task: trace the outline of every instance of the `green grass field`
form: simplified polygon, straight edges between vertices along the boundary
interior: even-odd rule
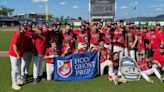
[[[93,79],[80,81],[53,81],[55,80],[49,81],[45,80],[36,85],[35,85],[31,82],[22,86],[22,89],[19,91],[17,92],[164,92],[164,83],[159,82],[159,80],[155,77],[154,76],[150,77],[156,82],[154,84],[150,84],[146,82],[146,81],[142,79],[139,81],[128,82],[127,84],[122,84],[117,86],[112,83],[114,82],[109,82],[106,75],[105,75]],[[7,57],[3,57],[5,58],[0,58],[0,92],[15,92],[15,91],[11,89],[11,75],[10,73],[11,71],[9,58]],[[32,66],[31,64],[30,73],[32,76]]]
[[[154,84],[150,84],[146,82],[146,81],[142,79],[139,81],[128,82],[127,84],[119,85],[117,86],[112,83],[114,82],[109,82],[107,79],[107,75],[105,75],[93,79],[80,81],[46,81],[48,80],[43,81],[36,85],[33,85],[32,81],[32,77],[30,79],[28,84],[23,85],[21,90],[17,92],[163,92],[164,92],[164,83],[161,83],[155,76],[151,76],[155,83]],[[15,92],[17,91],[12,90],[11,87],[11,73],[10,62],[8,57],[2,57],[4,58],[0,58],[0,92]],[[0,51],[7,50],[9,46],[12,34],[12,32],[1,32],[0,30]],[[32,65],[31,63],[30,70],[30,75],[32,76]]]
[[[0,29],[0,51],[7,51],[9,48],[10,43],[12,36],[13,32],[9,31],[1,31]]]

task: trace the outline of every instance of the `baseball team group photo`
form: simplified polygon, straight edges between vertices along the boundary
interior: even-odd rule
[[[0,26],[0,92],[45,92],[113,92],[132,92],[130,91],[139,92],[137,91],[145,92],[164,92],[164,12],[164,2],[160,0],[155,1],[151,0],[105,0],[41,0],[21,0],[23,1],[15,0],[12,1],[8,0],[0,0]]]

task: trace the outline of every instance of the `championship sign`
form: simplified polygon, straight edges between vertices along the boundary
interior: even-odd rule
[[[98,74],[98,69],[99,65],[98,58],[98,52],[86,52],[88,53],[77,54],[73,54],[68,56],[60,57],[56,57],[54,60],[54,79],[57,80],[81,80],[90,79],[96,77]]]
[[[137,67],[135,62],[131,57],[125,56],[127,57],[123,57],[120,63],[121,63],[120,66],[120,71],[125,79],[130,80],[139,80],[140,78],[140,71]]]

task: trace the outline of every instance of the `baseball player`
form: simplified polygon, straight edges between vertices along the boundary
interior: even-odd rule
[[[51,80],[52,79],[52,75],[54,70],[54,66],[53,62],[54,64],[53,59],[54,57],[58,56],[58,52],[59,52],[57,49],[57,45],[55,41],[51,40],[50,42],[51,46],[50,48],[47,48],[44,58],[46,61],[46,68],[47,76],[47,80]]]
[[[114,33],[113,41],[114,45],[113,48],[113,52],[120,52],[119,55],[119,60],[121,60],[123,55],[124,45],[124,41],[125,43],[123,33],[123,28],[116,28],[115,32]]]
[[[71,52],[75,52],[75,35],[71,29],[71,25],[70,24],[66,24],[65,31],[63,32],[63,50],[65,50],[67,48],[67,46],[69,46],[69,48],[71,48]],[[63,51],[62,51],[63,52]],[[62,54],[63,54],[63,53]]]
[[[90,48],[96,47],[99,43],[100,37],[100,32],[97,27],[97,24],[94,24],[90,32]]]
[[[164,45],[161,43],[160,47],[159,45],[159,50],[156,51],[153,56],[153,63],[156,64],[152,66],[155,67],[160,67],[163,72],[164,70]]]
[[[111,70],[110,66],[112,66],[112,61],[110,61],[111,51],[108,49],[104,47],[104,41],[102,38],[99,42],[99,46],[95,47],[94,51],[95,50],[98,50],[99,51],[100,63],[100,75],[103,75],[104,73],[104,71],[105,67],[109,67],[108,74],[112,73]],[[93,52],[93,49],[92,50]]]
[[[25,40],[25,36],[24,32],[25,33],[27,29],[26,26],[21,26],[19,31],[14,32],[11,42],[9,50],[9,55],[11,63],[11,70],[12,84],[12,88],[15,90],[19,90],[22,88],[18,85],[22,85],[23,83],[21,76],[21,62],[23,58],[22,59],[24,52],[25,42],[24,38]]]
[[[42,29],[37,32],[38,34],[35,39],[35,45],[34,43],[36,50],[34,53],[34,59],[33,74],[33,79],[34,77],[33,83],[36,84],[41,80],[42,80],[43,76],[43,67],[45,62],[44,60],[44,56],[48,43],[48,27],[45,25],[43,25]]]
[[[28,77],[28,72],[30,63],[32,59],[33,53],[32,54],[34,47],[34,45],[32,41],[33,37],[34,30],[32,30],[32,25],[30,25],[26,28],[28,28],[27,32],[25,34],[26,37],[25,42],[25,53],[24,53],[21,67],[21,74],[23,77],[23,81],[26,82]]]
[[[151,80],[148,76],[152,74],[155,74],[162,83],[164,78],[162,78],[158,70],[156,70],[158,69],[154,67],[150,68],[149,64],[150,66],[149,62],[150,64],[150,60],[146,58],[144,58],[142,52],[140,52],[139,55],[139,59],[141,60],[136,62],[136,63],[138,67],[141,71],[141,73],[140,73],[143,78],[148,82],[150,83],[154,83],[153,80]]]
[[[85,29],[85,25],[82,25],[80,28],[80,30],[76,30],[75,29],[74,34],[78,35],[75,37],[77,37],[78,45],[78,49],[81,49],[82,48],[84,44],[89,42],[89,30],[87,30]]]

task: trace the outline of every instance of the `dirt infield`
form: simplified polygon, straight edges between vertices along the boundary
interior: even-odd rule
[[[8,51],[0,51],[0,57],[8,57]]]

